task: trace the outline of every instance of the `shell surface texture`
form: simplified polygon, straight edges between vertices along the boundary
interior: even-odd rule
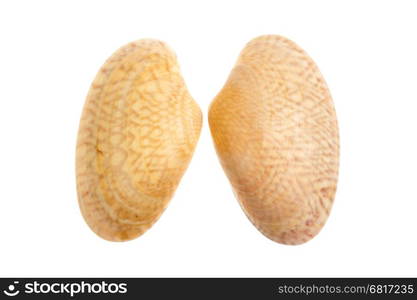
[[[326,222],[334,200],[338,176],[339,156],[339,138],[337,120],[332,99],[324,79],[312,59],[299,47],[291,41],[281,36],[269,35],[256,38],[248,43],[241,53],[225,85],[210,105],[209,114],[209,124],[215,147],[222,166],[233,188],[235,194],[244,212],[257,229],[270,239],[279,243],[292,245],[301,244],[316,236]]]
[[[83,110],[78,134],[76,154],[76,177],[78,200],[82,215],[89,226],[98,236],[110,241],[124,241],[133,239],[141,235],[156,222],[172,197],[190,161],[200,134],[202,119],[201,110],[190,95],[180,73],[175,54],[161,40],[143,39],[128,44],[116,51],[105,63],[96,76],[89,91]]]

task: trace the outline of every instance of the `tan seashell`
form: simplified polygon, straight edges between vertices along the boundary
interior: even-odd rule
[[[209,123],[215,146],[222,166],[244,211],[253,224],[267,237],[277,242],[285,244],[299,244],[308,241],[320,231],[327,219],[333,202],[337,184],[339,157],[338,126],[331,96],[324,80],[317,67],[307,54],[290,40],[279,36],[270,35],[259,37],[249,42],[242,52],[224,87],[212,102],[209,112]]]
[[[191,97],[180,74],[175,54],[163,43],[156,40],[144,39],[129,44],[119,49],[106,61],[93,82],[87,97],[82,116],[78,136],[76,162],[77,189],[80,208],[85,220],[95,233],[106,240],[115,241],[123,241],[135,238],[144,233],[161,215],[175,191],[190,161],[200,134],[202,117],[199,107]]]

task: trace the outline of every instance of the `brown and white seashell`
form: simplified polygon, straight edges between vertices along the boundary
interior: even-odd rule
[[[291,41],[279,36],[269,35],[259,37],[249,42],[242,52],[224,87],[212,102],[209,112],[209,123],[216,150],[223,168],[244,211],[252,223],[267,237],[277,242],[285,244],[301,244],[316,236],[327,220],[335,194],[338,174],[339,154],[338,126],[331,96],[324,80],[316,65],[304,51]]]
[[[76,159],[76,176],[79,205],[83,216],[93,231],[102,238],[112,241],[123,241],[135,238],[144,233],[161,215],[175,191],[191,159],[201,130],[202,116],[199,107],[191,97],[181,76],[175,55],[166,44],[156,40],[144,39],[129,44],[116,51],[106,62],[97,75],[89,91],[83,111],[78,135]]]

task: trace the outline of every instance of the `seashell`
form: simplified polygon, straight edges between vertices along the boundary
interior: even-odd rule
[[[273,241],[285,244],[301,244],[316,236],[325,223],[330,212],[335,194],[338,174],[339,154],[338,127],[334,107],[329,91],[323,78],[314,62],[300,47],[284,37],[269,35],[259,37],[249,42],[243,50],[225,85],[213,101],[209,110],[209,123],[216,150],[222,166],[245,213],[256,228]]]
[[[102,238],[112,241],[124,241],[133,239],[141,235],[156,222],[172,197],[192,157],[201,130],[202,116],[200,109],[190,95],[181,76],[175,55],[164,42],[148,39],[143,39],[129,44],[121,48],[112,55],[101,68],[93,82],[87,97],[79,127],[76,156],[76,179],[79,204],[83,217],[92,230]]]

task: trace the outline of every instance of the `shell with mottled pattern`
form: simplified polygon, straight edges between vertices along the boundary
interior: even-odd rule
[[[338,175],[339,153],[338,127],[333,104],[328,88],[316,65],[304,51],[288,39],[278,36],[271,35],[259,37],[249,42],[242,52],[224,87],[212,102],[209,112],[209,123],[216,150],[223,168],[244,211],[252,223],[267,237],[277,242],[285,244],[299,244],[308,241],[320,231],[327,219],[334,199]]]
[[[79,205],[83,216],[90,228],[99,236],[109,241],[123,241],[135,238],[144,233],[160,216],[166,207],[190,161],[200,133],[202,117],[199,107],[191,97],[180,74],[175,54],[169,48],[166,44],[156,40],[144,39],[129,44],[121,48],[110,57],[99,71],[89,91],[83,111],[79,129],[76,156],[76,177]]]

